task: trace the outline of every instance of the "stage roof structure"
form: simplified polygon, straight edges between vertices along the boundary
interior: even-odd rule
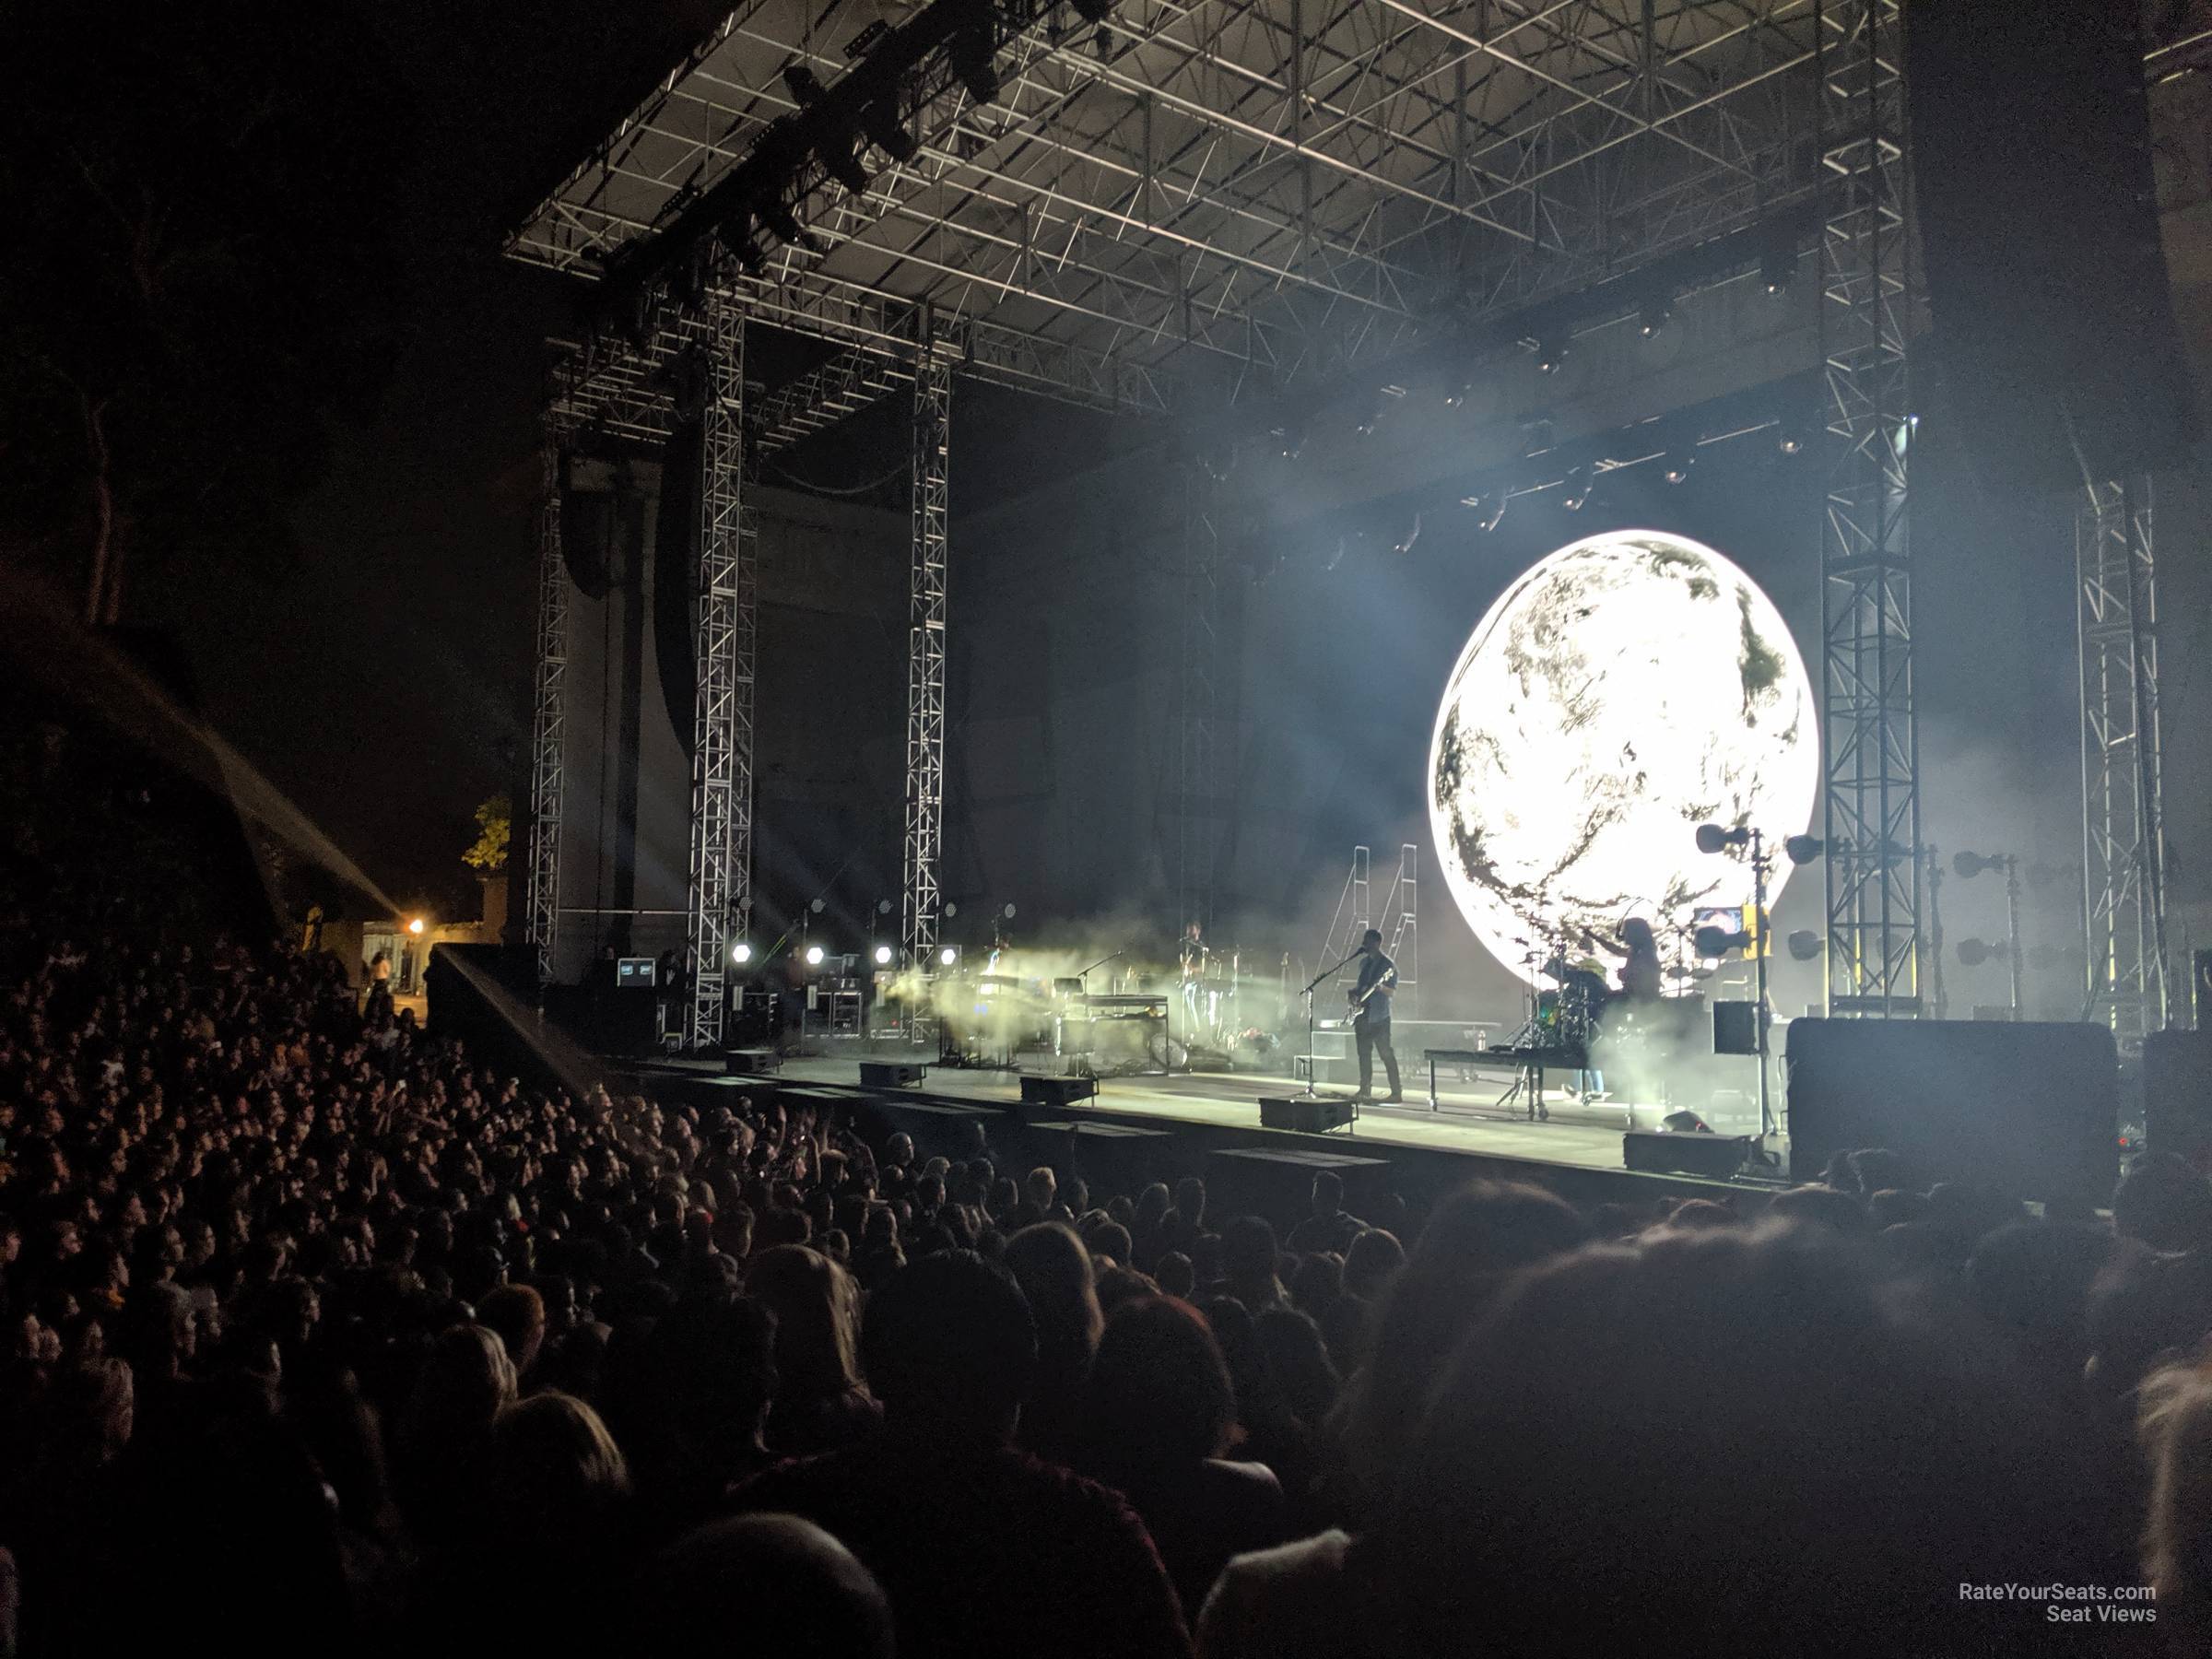
[[[919,316],[957,348],[961,373],[1096,407],[1150,412],[1207,407],[1329,380],[1550,296],[1572,292],[1812,198],[1819,174],[1814,0],[945,0],[912,7],[889,0],[746,0],[575,170],[509,238],[510,255],[617,290],[713,287],[752,318],[848,348],[764,402],[759,431],[770,451],[910,382]],[[553,403],[555,421],[652,438],[665,429],[665,371],[697,324],[671,304],[574,348]],[[853,147],[808,142],[841,110]],[[747,179],[777,181],[769,203]]]

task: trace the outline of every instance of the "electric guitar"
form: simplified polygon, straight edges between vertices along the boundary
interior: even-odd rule
[[[1394,970],[1378,980],[1365,990],[1347,989],[1347,1018],[1354,1023],[1358,1023],[1369,1011],[1369,1002],[1379,994],[1386,998],[1395,991]]]

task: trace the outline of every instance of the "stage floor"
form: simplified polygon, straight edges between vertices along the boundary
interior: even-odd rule
[[[1429,1104],[1427,1065],[1407,1063],[1404,1104],[1366,1103],[1356,1124],[1325,1134],[1261,1128],[1258,1100],[1299,1094],[1302,1082],[1278,1074],[1205,1072],[1100,1077],[1096,1095],[1050,1115],[1079,1122],[1161,1127],[1180,1124],[1251,1134],[1258,1144],[1392,1148],[1584,1171],[1626,1174],[1622,1133],[1630,1127],[1655,1130],[1667,1107],[1656,1102],[1581,1102],[1558,1087],[1545,1091],[1548,1121],[1530,1121],[1518,1103],[1499,1105],[1514,1080],[1510,1071],[1483,1068],[1463,1080],[1456,1067],[1440,1068],[1436,1105]],[[1004,1111],[1020,1101],[1021,1072],[930,1065],[919,1086],[870,1094],[889,1096],[909,1107]],[[859,1089],[860,1061],[911,1059],[911,1052],[855,1046],[783,1061],[771,1079],[727,1077],[727,1085],[741,1088],[770,1080],[782,1088]],[[721,1077],[722,1067],[678,1061],[653,1065],[648,1070]],[[1743,1133],[1754,1127],[1706,1115],[1719,1134]],[[1345,1100],[1349,1090],[1324,1088],[1322,1095]]]

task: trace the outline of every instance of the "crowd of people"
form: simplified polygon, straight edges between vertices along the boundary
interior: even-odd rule
[[[2042,1215],[1973,1187],[1922,1189],[1890,1154],[1864,1152],[1780,1194],[1578,1208],[1535,1185],[1477,1183],[1412,1214],[1384,1193],[1354,1207],[1324,1171],[1302,1216],[1221,1215],[1197,1172],[1123,1194],[1088,1191],[1080,1169],[1009,1156],[978,1131],[941,1147],[765,1092],[709,1107],[523,1084],[355,990],[335,959],[177,933],[111,909],[57,918],[20,889],[0,913],[0,1634],[23,1655],[136,1653],[157,1642],[225,1653],[730,1653],[1240,1659],[1442,1654],[2021,1653],[2088,1639],[2204,1652],[2212,1598],[2212,1185],[2175,1159],[2147,1157],[2120,1183],[2110,1219]]]

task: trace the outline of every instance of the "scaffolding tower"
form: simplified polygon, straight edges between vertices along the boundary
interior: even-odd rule
[[[1231,781],[1224,775],[1219,705],[1223,631],[1218,490],[1209,468],[1194,459],[1182,467],[1182,552],[1178,674],[1175,717],[1177,759],[1175,881],[1178,930],[1195,920],[1209,935],[1213,925],[1225,798]]]
[[[566,687],[569,590],[561,541],[562,464],[559,448],[549,438],[544,448],[538,531],[536,655],[533,706],[530,856],[526,899],[526,936],[535,949],[537,982],[541,988],[552,980],[559,912],[559,866],[564,789]]]
[[[1912,665],[1907,480],[1913,422],[1908,401],[1906,338],[1912,310],[1900,0],[1829,0],[1819,13],[1821,147],[1821,335],[1830,466],[1821,535],[1828,1006],[1831,1014],[1907,1018],[1921,1013],[1921,816]]]
[[[948,545],[948,456],[952,363],[935,339],[929,317],[924,315],[917,340],[912,415],[912,495],[908,714],[901,936],[908,961],[923,973],[933,971],[940,926],[946,731],[947,579]],[[917,1015],[910,1030],[917,1041],[928,1038],[930,1022]]]
[[[2120,1041],[2131,1044],[2167,1024],[2171,1012],[2166,928],[2152,487],[2146,476],[2089,484],[2077,505],[2076,519],[2083,796],[2083,908],[2087,949],[2086,1016],[2108,1023]]]
[[[745,311],[740,303],[712,288],[703,300],[701,459],[695,641],[696,678],[688,936],[694,975],[686,1045],[696,1050],[723,1044],[731,949],[750,924],[756,646],[756,529],[752,514],[755,484],[744,409]]]

